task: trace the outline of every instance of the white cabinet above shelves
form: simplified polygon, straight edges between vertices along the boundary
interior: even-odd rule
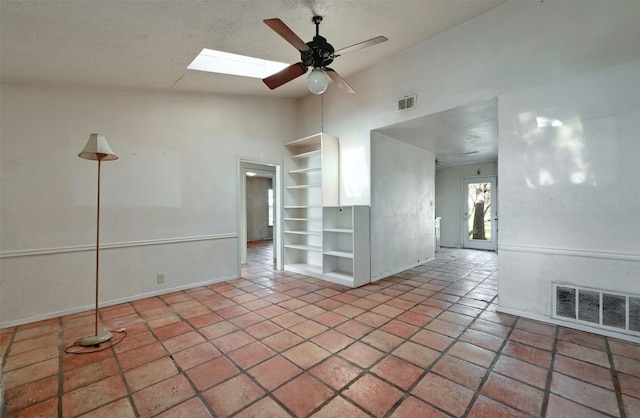
[[[284,237],[283,241],[284,269],[289,271],[314,277],[351,287],[356,287],[370,282],[370,267],[369,206],[339,206],[339,142],[337,137],[322,133],[286,143],[284,190]]]

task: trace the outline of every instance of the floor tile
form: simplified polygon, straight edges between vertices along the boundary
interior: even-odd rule
[[[450,344],[454,341],[454,339],[432,331],[422,329],[411,337],[411,341],[413,341],[439,351],[445,351]]]
[[[554,358],[554,370],[563,374],[597,385],[609,390],[614,390],[614,385],[611,371],[610,369],[598,366],[558,354]]]
[[[508,406],[481,395],[477,399],[473,405],[469,413],[468,418],[527,418],[532,416],[516,410]],[[563,415],[549,415],[549,418],[559,417],[563,417]],[[573,415],[565,415],[564,417],[568,418],[573,417]]]
[[[263,396],[265,392],[245,375],[241,374],[203,393],[203,396],[206,400],[208,404],[218,416],[228,416],[237,411],[252,403]]]
[[[34,404],[29,406],[17,412],[5,415],[5,418],[15,418],[38,417],[46,418],[50,417],[54,417],[58,415],[58,398],[51,398],[47,400],[36,404]]]
[[[125,378],[131,390],[135,392],[159,382],[178,373],[172,359],[168,357],[163,357],[163,358],[150,362],[138,367],[125,372]]]
[[[633,376],[640,377],[640,360],[636,360],[632,358],[625,357],[614,355],[613,360],[615,367],[616,371],[631,375]]]
[[[503,403],[520,411],[536,416],[541,415],[544,391],[504,376],[492,372],[481,390],[482,394],[495,400]]]
[[[563,341],[558,341],[556,349],[558,353],[568,357],[594,364],[602,367],[609,368],[610,366],[609,358],[606,352],[575,344]]]
[[[637,414],[640,409],[640,399],[627,396],[628,395],[622,395],[623,407],[627,417],[632,417]]]
[[[634,359],[640,361],[640,349],[638,345],[623,341],[612,339],[609,342],[610,349],[613,354]]]
[[[477,390],[479,387],[488,369],[486,369],[463,360],[447,355],[445,355],[433,366],[432,371],[450,380],[473,390]]]
[[[618,404],[615,392],[572,378],[556,372],[554,372],[552,377],[551,388],[551,392],[596,410],[612,415],[617,415],[619,412]]]
[[[329,356],[331,353],[315,344],[311,342],[304,342],[282,353],[285,357],[301,368],[307,369],[318,363]]]
[[[354,339],[347,336],[334,330],[331,329],[311,339],[311,341],[319,346],[332,353],[335,353],[341,350],[350,344],[354,342]]]
[[[167,350],[171,353],[175,353],[179,351],[183,350],[189,347],[200,344],[206,341],[206,340],[202,335],[195,331],[191,331],[186,333],[170,338],[164,341],[163,344]]]
[[[290,414],[271,398],[265,397],[235,415],[234,418],[254,418],[258,417],[273,418],[289,418]],[[195,415],[187,415],[190,416],[197,416]]]
[[[522,361],[517,359],[506,356],[500,356],[493,367],[493,371],[520,381],[544,390],[546,386],[549,372],[548,370]]]
[[[618,378],[622,393],[626,395],[640,399],[640,377],[633,376],[622,373],[618,373]],[[600,386],[600,383],[596,381],[591,381],[592,383],[596,383]]]
[[[248,373],[261,385],[266,389],[271,391],[283,384],[302,372],[302,369],[297,366],[282,356],[278,355],[248,370]]]
[[[240,367],[244,369],[247,369],[275,355],[276,352],[259,342],[254,342],[229,353],[228,357]]]
[[[554,394],[550,394],[546,412],[546,416],[551,417],[569,417],[592,418],[604,418],[609,416],[580,404],[574,402]]]
[[[357,407],[340,396],[337,396],[324,406],[317,412],[312,415],[313,418],[333,418],[338,417],[361,418],[368,418],[370,415]]]
[[[112,376],[92,384],[82,387],[70,392],[66,393],[62,396],[62,412],[63,416],[77,416],[123,397],[128,394],[121,376]]]
[[[274,334],[262,340],[263,343],[278,352],[284,351],[302,342],[303,338],[285,329],[284,331]]]
[[[408,361],[422,368],[426,368],[432,364],[440,354],[440,352],[413,342],[407,341],[402,344],[394,350],[393,349],[392,354]]]
[[[107,417],[130,418],[135,418],[136,416],[130,401],[128,398],[123,398],[98,408],[88,413],[81,416],[81,418],[102,418]]]
[[[374,347],[387,352],[391,351],[397,347],[404,342],[404,339],[379,329],[372,332],[362,338],[362,342],[364,342]]]
[[[355,343],[340,352],[339,355],[345,359],[350,361],[362,368],[369,368],[381,358],[383,357],[384,353],[368,345],[356,341]]]
[[[177,375],[133,394],[132,396],[136,409],[141,416],[152,416],[164,411],[181,402],[195,395],[194,391],[183,375]]]
[[[217,358],[202,364],[191,369],[186,373],[198,390],[204,390],[236,375],[240,372],[236,366],[225,357],[219,357]]]
[[[213,417],[204,403],[198,397],[194,397],[171,408],[156,417],[159,418],[181,418],[196,417],[200,418]],[[120,415],[110,415],[115,417]]]
[[[23,385],[12,389],[6,390],[4,394],[4,400],[6,403],[6,407],[5,411],[8,416],[16,412],[35,405],[48,399],[56,397],[58,393],[57,376],[50,376],[50,377],[37,381],[27,385]]]
[[[543,350],[513,341],[508,341],[502,350],[502,354],[545,368],[549,368],[551,364],[551,352]]]
[[[412,386],[423,373],[423,369],[395,356],[391,355],[386,357],[376,364],[370,371],[379,377],[397,386],[406,391]]]
[[[494,352],[465,342],[456,342],[449,350],[449,354],[464,360],[466,360],[482,367],[488,368],[492,363],[496,355]]]
[[[229,352],[236,349],[246,345],[256,340],[244,331],[239,330],[223,336],[212,340],[212,342],[217,348],[223,352]]]
[[[219,357],[221,353],[214,345],[209,342],[207,342],[193,346],[173,354],[173,358],[178,365],[183,370],[188,370],[198,365],[206,362],[212,359]]]
[[[343,393],[344,396],[350,399],[371,413],[376,416],[384,416],[403,395],[401,391],[378,378],[370,374],[366,374],[348,387]]]
[[[101,380],[105,378],[119,373],[119,368],[115,358],[113,357],[109,357],[105,359],[88,365],[83,367],[77,368],[67,372],[63,376],[63,391],[68,392],[75,389]]]
[[[327,400],[333,396],[334,392],[328,387],[310,375],[305,373],[273,392],[273,396],[277,398],[283,404],[296,416],[301,417],[307,416],[314,410]]]
[[[390,418],[403,418],[410,417],[433,418],[448,418],[449,416],[439,411],[428,404],[412,396],[405,398],[394,412],[390,416]]]
[[[473,396],[474,391],[431,373],[428,373],[415,387],[411,393],[415,396],[456,416],[462,416],[464,413]]]

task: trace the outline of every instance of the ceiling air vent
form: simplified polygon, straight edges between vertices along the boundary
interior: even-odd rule
[[[406,96],[402,98],[398,99],[397,106],[397,111],[403,111],[413,109],[416,107],[417,97],[417,95],[413,95],[411,96]]]
[[[566,320],[600,328],[616,329],[640,335],[640,297],[601,290],[554,284],[554,318]]]

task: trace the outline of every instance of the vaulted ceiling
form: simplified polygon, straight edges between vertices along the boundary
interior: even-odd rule
[[[507,0],[240,0],[216,1],[190,0],[44,0],[1,0],[0,5],[0,76],[3,81],[11,81],[211,93],[296,98],[308,95],[305,75],[272,91],[258,79],[186,70],[189,64],[203,48],[213,49],[288,63],[300,62],[300,53],[265,24],[264,19],[277,17],[283,21],[305,42],[311,41],[316,32],[311,16],[323,15],[320,32],[337,50],[380,35],[390,39],[383,43],[338,57],[331,66],[348,82],[350,77],[411,47],[478,16],[501,4]],[[417,119],[380,131],[400,140],[434,152],[443,165],[448,165],[497,160],[496,105],[491,102]],[[432,132],[425,140],[424,132]]]
[[[424,0],[420,1],[376,0],[230,0],[226,1],[172,0],[131,1],[127,0],[18,1],[2,0],[0,4],[0,72],[2,80],[65,84],[108,86],[280,97],[300,97],[308,94],[304,76],[273,91],[269,90],[261,80],[187,70],[187,66],[203,48],[214,49],[288,63],[299,62],[299,52],[263,23],[263,19],[278,17],[306,42],[313,38],[316,29],[310,18],[316,14],[324,16],[320,32],[337,50],[379,35],[389,38],[388,42],[338,57],[332,67],[348,81],[350,76],[382,61],[392,59],[394,55],[479,15],[501,4],[505,0]]]

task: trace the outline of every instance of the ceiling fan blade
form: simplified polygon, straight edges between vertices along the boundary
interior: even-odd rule
[[[356,93],[336,71],[330,68],[326,67],[324,69],[326,73],[337,86],[344,91],[348,93]]]
[[[383,36],[379,36],[353,45],[335,51],[334,55],[336,56],[351,52],[360,49],[375,45],[384,42],[389,39]]]
[[[299,37],[283,22],[277,18],[270,19],[265,19],[264,22],[266,24],[273,30],[297,49],[301,52],[310,50],[310,47]]]
[[[262,80],[272,90],[302,75],[307,72],[307,67],[300,62],[298,62]]]

